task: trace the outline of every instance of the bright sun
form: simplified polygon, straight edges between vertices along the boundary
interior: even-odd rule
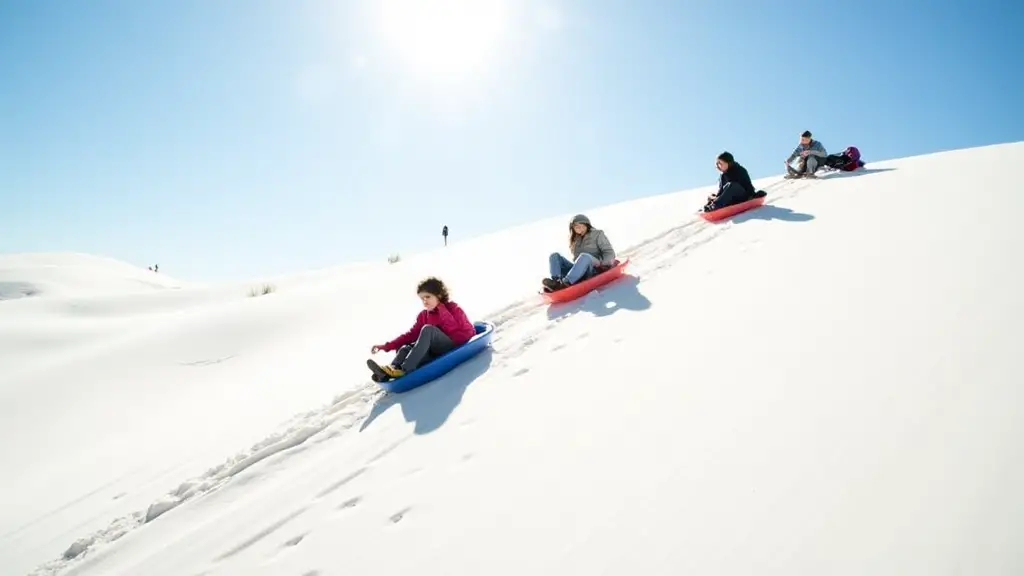
[[[458,80],[474,76],[492,59],[500,45],[508,17],[503,0],[372,0],[378,11],[379,29],[387,45],[416,72],[432,80]]]

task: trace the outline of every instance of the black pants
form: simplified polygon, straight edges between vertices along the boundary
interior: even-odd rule
[[[851,163],[851,158],[844,154],[833,154],[835,155],[830,155],[825,158],[824,163],[827,167],[838,170]]]
[[[397,352],[392,365],[401,369],[405,372],[410,372],[433,359],[446,353],[454,348],[454,342],[435,325],[424,325],[417,340],[414,344],[402,346]]]
[[[751,197],[750,193],[740,185],[733,182],[728,182],[723,188],[721,192],[707,203],[704,210],[708,212],[749,200]]]

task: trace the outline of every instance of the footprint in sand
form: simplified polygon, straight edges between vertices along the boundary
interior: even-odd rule
[[[390,522],[397,524],[408,514],[412,507],[408,507],[404,509],[397,512],[389,517]]]
[[[341,510],[352,508],[359,504],[363,498],[358,496],[349,499],[341,503],[336,509]]]

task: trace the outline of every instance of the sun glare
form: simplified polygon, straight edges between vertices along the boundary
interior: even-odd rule
[[[504,0],[373,0],[378,9],[380,31],[386,45],[416,73],[433,80],[456,80],[474,76],[494,58],[500,46],[508,18]]]

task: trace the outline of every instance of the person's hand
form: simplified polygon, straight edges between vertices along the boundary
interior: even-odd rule
[[[803,157],[805,157],[808,155],[809,151],[805,150],[806,151],[803,151],[799,154]]]
[[[373,345],[371,348],[371,354],[375,354],[383,349],[383,345]]]

